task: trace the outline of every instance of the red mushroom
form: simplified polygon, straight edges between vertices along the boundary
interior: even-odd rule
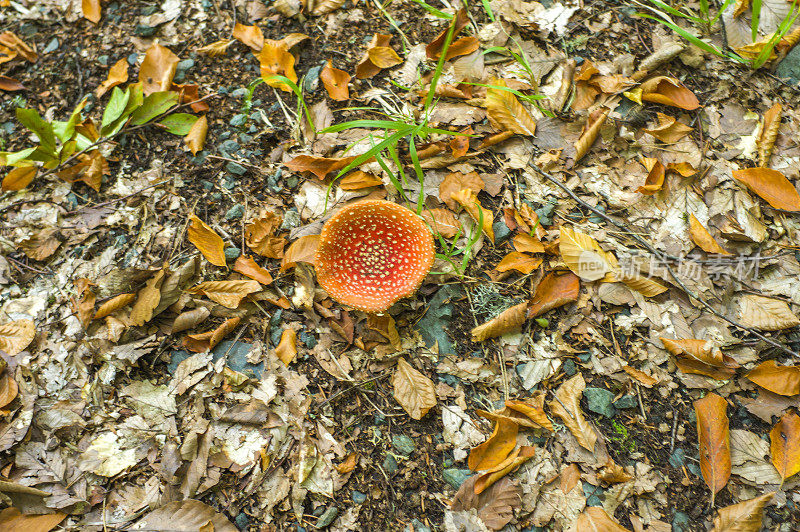
[[[410,296],[418,289],[433,264],[435,252],[432,234],[423,221],[411,210],[392,202],[381,200],[367,200],[352,204],[342,209],[325,223],[321,233],[315,261],[315,266],[319,283],[334,300],[364,312],[383,312],[400,299]]]

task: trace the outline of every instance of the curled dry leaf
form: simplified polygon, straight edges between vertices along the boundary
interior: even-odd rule
[[[787,411],[773,428],[770,432],[770,453],[773,464],[784,481],[800,471],[800,416],[791,411]]]
[[[273,76],[282,76],[297,84],[298,78],[294,68],[295,60],[294,56],[289,52],[286,43],[269,39],[266,39],[261,50],[256,56],[259,60],[262,79],[270,86],[291,93],[292,89],[289,85],[278,79],[274,79]]]
[[[463,482],[455,496],[450,508],[455,511],[467,511],[475,509],[478,516],[489,529],[497,531],[506,526],[514,518],[514,510],[521,507],[523,498],[522,491],[516,483],[507,477],[501,479],[476,496],[475,485],[479,475],[474,475]]]
[[[32,48],[19,38],[17,35],[10,31],[0,34],[0,54],[4,54],[6,57],[0,57],[0,63],[4,63],[10,61],[19,56],[29,62],[34,62],[38,59],[38,55],[34,52]]]
[[[694,402],[697,419],[697,427],[700,455],[700,466],[703,478],[712,492],[711,504],[713,505],[715,496],[727,483],[730,477],[731,471],[730,439],[728,418],[726,414],[727,404],[725,399],[714,393],[710,393],[703,398]]]
[[[714,526],[713,532],[758,532],[762,530],[763,510],[766,504],[770,502],[774,496],[776,492],[773,491],[752,499],[747,500],[742,502],[719,509],[713,522]]]
[[[690,225],[689,230],[690,236],[693,242],[704,251],[708,253],[726,255],[730,255],[731,253],[724,249],[713,237],[709,232],[691,212],[689,215],[689,221]]]
[[[596,240],[585,234],[575,230],[571,226],[561,225],[560,233],[559,251],[567,267],[581,279],[585,281],[594,281],[602,279],[611,280],[606,276],[617,268],[617,262],[615,257],[609,252],[602,250]]]
[[[747,294],[742,297],[740,304],[740,323],[745,326],[768,331],[776,331],[800,325],[800,320],[791,310],[785,301],[752,294]]]
[[[13,376],[8,371],[4,371],[0,376],[0,409],[4,408],[14,400],[17,396],[19,388]]]
[[[289,246],[283,257],[280,271],[282,272],[295,266],[298,262],[302,262],[310,264],[314,264],[317,249],[319,245],[319,235],[308,235],[299,238]]]
[[[237,22],[234,27],[232,34],[233,38],[241,42],[256,52],[262,50],[265,40],[262,30],[256,25],[248,26]]]
[[[532,397],[525,401],[519,400],[506,400],[505,405],[510,411],[522,414],[534,423],[532,426],[527,424],[524,425],[532,428],[542,428],[552,432],[554,431],[553,426],[543,410],[545,395],[541,392],[536,392]]]
[[[197,52],[207,55],[210,57],[216,57],[225,54],[228,48],[236,39],[222,39],[209,44],[205,46],[198,49],[197,48]]]
[[[334,11],[339,8],[343,5],[345,0],[319,0],[313,3],[313,8],[310,12],[310,15],[315,16],[320,16]]]
[[[465,37],[457,39],[458,34],[469,24],[469,18],[465,8],[461,8],[456,15],[452,18],[448,28],[439,33],[430,44],[426,45],[426,55],[428,59],[436,61],[440,58],[449,32],[452,31],[451,42],[448,48],[445,60],[464,55],[467,55],[477,50],[480,44],[477,38],[473,37]]]
[[[485,100],[485,105],[488,117],[493,127],[500,131],[510,131],[517,134],[528,136],[534,136],[536,128],[536,123],[529,113],[513,93],[508,89],[505,81],[495,78],[490,83]]]
[[[321,71],[319,77],[323,84],[331,99],[338,101],[344,101],[349,99],[349,84],[351,77],[347,72],[333,67],[332,63],[329,59],[325,66]]]
[[[525,275],[529,274],[537,268],[543,261],[543,259],[519,252],[514,251],[507,254],[495,267],[496,270],[500,272],[506,272],[511,270],[515,270]]]
[[[576,300],[579,294],[580,282],[579,277],[570,272],[563,273],[553,272],[549,272],[541,281],[537,286],[534,294],[528,304],[527,311],[527,318],[534,318],[543,314],[555,308],[559,307]]]
[[[376,33],[368,45],[367,50],[361,60],[356,67],[356,77],[359,79],[366,79],[375,76],[381,69],[400,64],[402,61],[390,47],[391,35],[381,34]],[[389,66],[382,67],[375,63],[373,58]],[[371,52],[375,49],[381,49],[377,52]]]
[[[767,168],[760,167],[737,170],[733,171],[733,177],[746,185],[749,189],[775,208],[795,212],[800,211],[800,195],[796,189],[781,172]]]
[[[147,50],[144,59],[140,67],[139,76],[139,80],[142,84],[143,93],[146,96],[156,92],[169,91],[176,71],[177,65],[180,60],[178,56],[165,47],[155,43]]]
[[[489,438],[481,444],[471,449],[468,459],[468,466],[471,470],[476,471],[489,470],[504,462],[512,451],[516,446],[516,441],[519,425],[515,422],[504,419],[498,419],[495,424],[494,430]]]
[[[613,462],[613,461],[610,457],[599,473],[598,478],[604,482],[611,484],[626,482],[632,479],[633,477],[625,471],[623,467]]]
[[[340,158],[330,158],[305,155],[300,155],[293,158],[290,162],[284,163],[287,168],[294,172],[310,172],[316,176],[321,180],[324,180],[328,174],[338,171],[350,164],[357,157],[353,156]]]
[[[101,7],[100,0],[82,0],[81,4],[82,14],[84,18],[95,24],[99,22],[101,18]]]
[[[556,399],[549,403],[551,411],[560,418],[575,437],[580,445],[589,451],[594,452],[597,435],[582,413],[580,406],[580,399],[585,388],[585,382],[583,376],[579,373],[562,384],[556,392]]]
[[[354,470],[358,463],[358,459],[359,455],[355,452],[351,452],[342,463],[335,466],[336,470],[343,475],[349,473]]]
[[[768,167],[771,154],[777,137],[781,122],[782,105],[778,102],[773,105],[765,114],[759,137],[757,141],[758,163],[760,167]]]
[[[18,354],[28,347],[35,337],[35,326],[33,320],[23,319],[0,325],[0,349],[10,355],[14,355]]]
[[[203,150],[208,132],[208,124],[206,115],[203,115],[196,120],[184,138],[184,143],[186,147],[194,155]]]
[[[167,264],[148,280],[143,288],[137,293],[137,297],[130,314],[129,320],[131,325],[138,326],[143,325],[151,320],[154,314],[155,309],[158,307],[161,300],[161,290],[167,270]]]
[[[274,258],[278,259],[283,257],[283,251],[285,244],[285,238],[274,235],[282,222],[282,218],[273,212],[269,211],[264,211],[258,218],[249,223],[245,227],[245,242],[248,247],[260,255],[270,258]]]
[[[722,352],[719,348],[714,346],[713,342],[699,339],[683,339],[675,340],[661,337],[661,340],[667,350],[677,358],[676,363],[681,370],[687,373],[695,373],[705,375],[720,380],[731,378],[735,373],[736,368],[740,367],[736,361]]]
[[[482,206],[480,201],[475,193],[469,189],[463,189],[452,195],[453,199],[463,207],[476,223],[482,223],[482,231],[494,243],[493,218],[492,212]]]
[[[524,463],[535,455],[535,447],[531,446],[522,446],[513,451],[504,461],[499,464],[480,474],[476,480],[474,489],[477,496],[499,480],[515,470]]]
[[[659,125],[651,129],[643,129],[643,132],[647,133],[667,144],[674,144],[691,132],[693,128],[678,121],[673,117],[659,112],[657,115]]]
[[[26,88],[17,79],[2,75],[0,75],[0,90],[11,92],[23,90]]]
[[[523,302],[504,311],[494,318],[472,329],[471,333],[473,342],[480,342],[490,338],[501,336],[518,328],[525,322],[528,303]]]
[[[280,360],[287,366],[294,360],[297,354],[297,335],[295,329],[288,328],[283,330],[279,343],[275,349],[275,353]]]
[[[694,93],[687,88],[677,79],[665,76],[657,76],[646,81],[640,86],[641,92],[641,100],[680,108],[686,110],[692,110],[697,109],[700,105]]]
[[[662,163],[654,158],[644,158],[640,159],[642,163],[648,171],[648,175],[644,184],[636,189],[636,192],[646,195],[652,195],[661,190],[665,181],[666,170]]]
[[[232,269],[236,272],[246,276],[266,286],[273,282],[273,278],[268,271],[257,264],[253,258],[245,255],[241,255],[237,259]]]
[[[592,506],[585,509],[578,517],[576,521],[574,530],[579,531],[614,532],[630,532],[609,516],[607,512],[600,506]]]
[[[576,152],[573,165],[581,159],[588,153],[598,136],[610,112],[609,107],[596,110],[591,114],[583,132],[574,144]]]
[[[779,395],[788,396],[792,396],[800,394],[800,366],[778,366],[775,360],[773,360],[763,362],[746,374],[747,378],[759,386]]]
[[[212,349],[237,327],[241,319],[238,316],[224,321],[220,326],[213,330],[202,333],[187,335],[184,339],[182,345],[188,350],[195,352],[204,352]]]
[[[109,90],[112,88],[128,81],[129,77],[128,72],[128,62],[126,58],[123,58],[116,62],[110,69],[107,77],[96,90],[95,94],[98,99]]]
[[[395,398],[412,419],[419,420],[432,408],[437,405],[436,391],[432,380],[417,370],[402,357],[398,361],[396,369],[392,377],[393,393]]]
[[[227,264],[224,252],[225,245],[223,239],[197,216],[193,214],[190,217],[190,224],[187,231],[189,241],[198,249],[209,262],[217,266],[226,267]]]
[[[1,187],[3,191],[18,191],[23,189],[31,183],[38,173],[38,167],[34,166],[27,167],[22,167],[12,168],[3,179]]]
[[[239,307],[242,300],[250,294],[261,291],[261,285],[257,281],[251,280],[235,280],[233,281],[206,281],[185,291],[192,294],[204,295],[219,304],[231,309],[235,309]]]
[[[178,315],[173,322],[171,332],[173,335],[195,327],[206,320],[210,315],[209,309],[205,307],[200,307],[184,312]]]
[[[402,59],[398,55],[393,49],[387,46],[378,46],[369,49],[367,52],[369,59],[374,65],[381,69],[387,69],[402,63]]]

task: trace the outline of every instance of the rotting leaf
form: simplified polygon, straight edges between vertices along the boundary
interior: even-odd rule
[[[497,316],[484,323],[472,329],[471,333],[473,342],[481,342],[487,339],[501,336],[518,328],[525,322],[528,303],[524,302],[507,309]]]
[[[448,48],[445,60],[449,60],[455,57],[469,54],[478,49],[480,43],[476,37],[465,37],[457,39],[458,34],[469,24],[469,18],[466,9],[462,7],[451,20],[450,25],[436,36],[426,47],[426,55],[428,59],[435,61],[440,58],[447,39],[448,33],[452,30],[451,42]]]
[[[323,84],[331,99],[338,101],[345,101],[349,99],[349,84],[351,77],[347,72],[333,67],[332,63],[329,59],[325,66],[321,71],[319,77]]]
[[[515,422],[503,419],[498,419],[491,435],[488,439],[479,445],[471,449],[468,459],[468,466],[471,470],[476,471],[489,470],[504,462],[515,447],[519,425]]]
[[[260,283],[254,280],[234,280],[232,281],[206,281],[196,286],[186,290],[187,293],[204,295],[213,301],[231,309],[235,309],[239,307],[242,300],[250,294],[261,291],[261,287]]]
[[[735,504],[719,509],[713,522],[714,526],[713,532],[758,532],[762,530],[763,510],[767,503],[771,501],[776,492],[772,491],[763,495]]]
[[[446,175],[439,186],[439,198],[451,209],[456,209],[457,203],[453,196],[463,189],[468,189],[476,194],[480,192],[484,189],[485,185],[478,173],[473,171],[468,173],[458,172],[452,172]]]
[[[659,125],[651,129],[643,129],[643,132],[647,133],[667,144],[674,144],[691,132],[693,128],[678,121],[673,117],[659,112],[657,115]]]
[[[665,76],[657,76],[646,81],[640,86],[641,92],[641,100],[680,108],[686,110],[692,110],[697,109],[700,105],[694,93],[687,88],[677,79]]]
[[[445,238],[453,238],[461,231],[461,227],[460,223],[454,214],[449,210],[441,208],[427,209],[422,212],[421,216],[429,225],[435,235],[440,235]]]
[[[180,501],[174,501],[149,512],[136,523],[134,529],[163,530],[174,532],[238,532],[237,528],[222,514],[217,512],[211,507],[197,500],[188,499]]]
[[[237,22],[234,27],[232,34],[233,38],[238,40],[256,52],[262,50],[265,40],[262,30],[256,25],[248,26]]]
[[[248,247],[260,255],[269,258],[279,259],[283,257],[283,249],[285,245],[285,238],[276,236],[275,233],[282,223],[282,218],[277,214],[271,211],[263,211],[260,216],[245,226],[245,242]]]
[[[180,60],[178,56],[173,53],[167,48],[155,43],[147,50],[139,71],[139,80],[142,84],[143,93],[146,97],[157,92],[169,91],[176,71],[177,65]]]
[[[520,508],[523,500],[522,491],[514,481],[507,477],[501,479],[479,494],[475,494],[475,484],[480,475],[474,475],[464,481],[452,501],[451,509],[455,511],[468,511],[473,509],[477,510],[478,516],[488,528],[495,531],[500,530],[508,524],[514,517],[514,510]]]
[[[749,189],[775,208],[795,212],[800,211],[800,195],[797,190],[781,172],[768,168],[758,167],[737,170],[733,171],[733,177],[746,185]]]
[[[765,114],[759,138],[757,142],[758,160],[759,167],[768,167],[771,154],[777,137],[781,122],[782,105],[777,101]]]
[[[800,320],[791,310],[787,303],[781,300],[752,294],[745,294],[741,299],[739,312],[740,322],[743,326],[769,331],[776,331],[800,325]]]
[[[44,261],[53,255],[62,242],[57,238],[60,233],[56,228],[48,228],[39,231],[28,238],[20,242],[18,247],[22,251],[31,259],[37,261]]]
[[[669,339],[661,337],[661,340],[667,350],[676,357],[676,364],[684,372],[706,375],[715,379],[722,380],[731,378],[735,373],[736,368],[740,367],[736,361],[724,353],[710,341],[698,339]]]
[[[507,130],[517,134],[528,136],[534,136],[536,128],[536,123],[529,113],[512,92],[507,89],[506,81],[494,78],[489,85],[493,86],[488,88],[485,103],[488,117],[493,126],[499,131]]]
[[[23,90],[25,89],[24,85],[20,82],[17,79],[2,75],[0,75],[0,90],[11,92]]]
[[[724,249],[720,245],[703,225],[699,221],[693,214],[689,213],[689,220],[690,226],[689,231],[692,241],[705,252],[724,255],[730,255],[731,253]]]
[[[800,366],[778,366],[775,360],[770,360],[761,363],[752,370],[746,374],[747,378],[759,386],[779,395],[788,396],[792,396],[800,394]]]
[[[273,282],[273,278],[267,270],[258,265],[252,257],[245,255],[240,255],[236,260],[232,270],[259,282],[260,283],[265,286],[269,285]]]
[[[293,158],[290,162],[284,163],[287,168],[294,172],[310,172],[320,179],[324,181],[327,175],[340,170],[350,164],[357,157],[353,156],[338,158],[330,158],[307,155],[300,155]]]
[[[524,463],[535,455],[535,447],[531,446],[523,446],[518,448],[513,452],[501,463],[480,474],[476,480],[474,488],[476,494],[480,494],[499,480],[515,470]]]
[[[10,355],[17,355],[30,345],[35,336],[35,326],[33,321],[28,319],[23,319],[0,325],[0,350],[4,351]]]
[[[580,399],[586,386],[582,375],[579,373],[562,384],[555,393],[556,399],[549,403],[551,411],[560,418],[575,437],[580,445],[591,452],[594,452],[597,435],[582,413],[580,406]]]
[[[562,273],[554,272],[549,272],[541,281],[537,286],[536,290],[527,307],[527,318],[534,318],[554,309],[576,300],[579,294],[580,285],[580,281],[579,277],[571,272]]]
[[[663,186],[666,174],[666,170],[662,163],[654,158],[642,158],[641,161],[647,170],[648,172],[645,183],[636,189],[636,192],[646,195],[652,195],[661,190]]]
[[[205,352],[212,349],[237,327],[242,318],[235,317],[227,320],[214,330],[196,334],[187,335],[182,344],[186,349],[195,352]]]
[[[433,381],[415,368],[400,356],[395,371],[392,376],[393,394],[395,398],[412,419],[419,420],[423,418],[431,408],[435,407],[437,403],[436,393]]]
[[[786,411],[770,432],[770,454],[772,462],[784,482],[789,478],[800,471],[800,416],[791,411]]]
[[[176,334],[183,331],[191,329],[203,322],[210,316],[210,311],[205,307],[198,307],[189,311],[183,312],[176,317],[172,324],[171,334]]]
[[[227,263],[224,251],[225,246],[222,238],[198,217],[193,214],[190,217],[190,224],[187,231],[189,241],[198,249],[209,262],[217,266],[226,267]]]
[[[717,394],[711,393],[694,402],[697,419],[697,429],[699,445],[700,465],[703,478],[712,493],[711,502],[713,506],[715,496],[727,483],[731,474],[731,462],[729,424],[726,412],[727,408],[727,401]]]

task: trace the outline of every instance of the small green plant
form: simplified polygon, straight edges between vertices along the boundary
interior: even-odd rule
[[[612,420],[612,426],[615,434],[610,437],[611,440],[619,445],[622,450],[629,454],[636,451],[636,443],[629,435],[627,428],[615,420]]]

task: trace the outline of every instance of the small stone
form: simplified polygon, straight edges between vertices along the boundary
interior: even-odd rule
[[[240,512],[234,519],[234,524],[241,530],[247,530],[249,525],[249,520],[247,516],[244,512]]]
[[[316,66],[309,69],[306,76],[303,84],[304,88],[307,92],[311,93],[315,92],[318,88],[319,84],[319,75],[322,69],[322,66]]]
[[[501,244],[508,240],[512,234],[510,230],[502,218],[493,223],[492,227],[494,232],[495,238],[495,245]]]
[[[388,454],[384,460],[382,466],[384,470],[388,476],[393,476],[397,472],[398,466],[397,462],[393,455]]]
[[[299,227],[302,223],[301,217],[297,210],[293,208],[288,210],[284,214],[284,219],[280,228],[282,230],[290,230],[294,228]]]
[[[685,452],[680,448],[676,448],[668,460],[670,465],[674,468],[679,469],[685,464]]]
[[[602,506],[602,501],[600,497],[603,493],[602,488],[593,485],[588,482],[584,482],[582,485],[587,506]]]
[[[674,514],[672,522],[672,532],[690,532],[692,529],[690,522],[690,518],[688,514],[679,511]]]
[[[332,506],[327,508],[323,514],[319,518],[316,524],[317,528],[324,528],[330,525],[335,519],[338,515],[338,507]]]
[[[301,331],[298,335],[298,337],[308,349],[312,349],[316,346],[318,341],[316,337],[312,334],[305,331]]]
[[[215,192],[211,194],[211,198],[215,201],[221,201],[222,199],[222,193],[218,192]]]
[[[154,26],[150,26],[142,24],[137,24],[134,30],[134,34],[141,37],[150,37],[154,35],[158,28]]]
[[[242,126],[246,123],[248,116],[240,113],[235,115],[230,119],[229,123],[231,126],[238,127]]]
[[[616,412],[612,404],[613,398],[614,397],[613,393],[603,388],[587,387],[583,393],[587,400],[587,407],[591,411],[609,418],[614,417]]]
[[[563,366],[563,370],[566,374],[568,376],[574,376],[577,371],[577,369],[575,363],[572,359],[568,359],[564,362]]]
[[[444,470],[442,474],[444,480],[455,489],[459,489],[464,481],[472,475],[472,472],[468,469],[450,468]]]
[[[536,214],[538,215],[539,219],[541,225],[552,225],[552,216],[556,206],[556,204],[552,203],[548,203],[535,210]]]
[[[146,6],[141,8],[139,13],[143,16],[148,16],[153,14],[157,11],[158,7],[157,5],[153,5],[149,6]]]
[[[415,518],[411,522],[413,529],[414,532],[431,532],[431,529],[423,524],[422,522]]]
[[[578,358],[581,362],[586,363],[590,361],[592,356],[591,353],[582,353],[578,355]]]
[[[395,449],[399,453],[405,456],[409,456],[413,452],[415,448],[415,444],[413,440],[409,437],[405,435],[399,434],[401,435],[392,435],[392,444]]]
[[[361,504],[366,501],[367,495],[361,492],[354,490],[353,489],[351,496],[352,499],[355,504]]]
[[[222,187],[228,190],[232,190],[236,185],[236,180],[227,176],[224,177],[221,183]]]
[[[795,46],[778,65],[775,72],[776,76],[780,78],[788,78],[786,81],[790,84],[796,84],[800,83],[800,47]]]
[[[614,402],[613,405],[618,409],[627,409],[636,408],[638,404],[635,396],[631,395],[625,395]]]
[[[235,162],[230,161],[226,165],[226,170],[231,173],[239,176],[243,175],[248,171],[245,167]]]
[[[234,140],[227,140],[220,144],[219,149],[222,153],[231,154],[239,150],[240,148],[239,144]]]
[[[292,176],[287,179],[286,184],[289,189],[292,189],[296,187],[299,183],[299,178],[296,176]]]
[[[179,61],[176,66],[176,72],[185,72],[189,70],[195,66],[195,61],[192,59],[184,59],[186,60]]]
[[[97,58],[99,63],[103,66],[108,66],[109,56],[107,55],[102,55]]]
[[[224,254],[227,260],[233,260],[237,258],[241,255],[241,251],[237,248],[233,247],[229,247],[224,250]]]
[[[55,37],[53,37],[48,43],[44,49],[43,49],[42,53],[45,54],[52,52],[58,49],[59,45],[59,40]]]
[[[242,144],[247,144],[251,142],[253,138],[252,136],[244,133],[239,134],[239,139]],[[246,152],[245,151],[247,157],[247,150]]]
[[[277,309],[273,315],[270,319],[269,324],[270,326],[274,327],[280,324],[281,322],[283,309]]]
[[[230,92],[231,96],[238,98],[242,98],[246,96],[248,92],[249,91],[245,88],[238,88]]]
[[[270,338],[272,343],[277,346],[279,343],[282,336],[283,331],[283,327],[274,327],[271,329]]]
[[[244,216],[244,205],[238,204],[232,207],[226,212],[225,217],[226,220],[229,221],[240,219]]]
[[[203,189],[207,191],[208,191],[212,190],[214,186],[212,182],[208,180],[201,180],[200,183]]]
[[[136,53],[130,53],[127,58],[127,62],[132,66],[136,64],[138,60],[138,54]]]

